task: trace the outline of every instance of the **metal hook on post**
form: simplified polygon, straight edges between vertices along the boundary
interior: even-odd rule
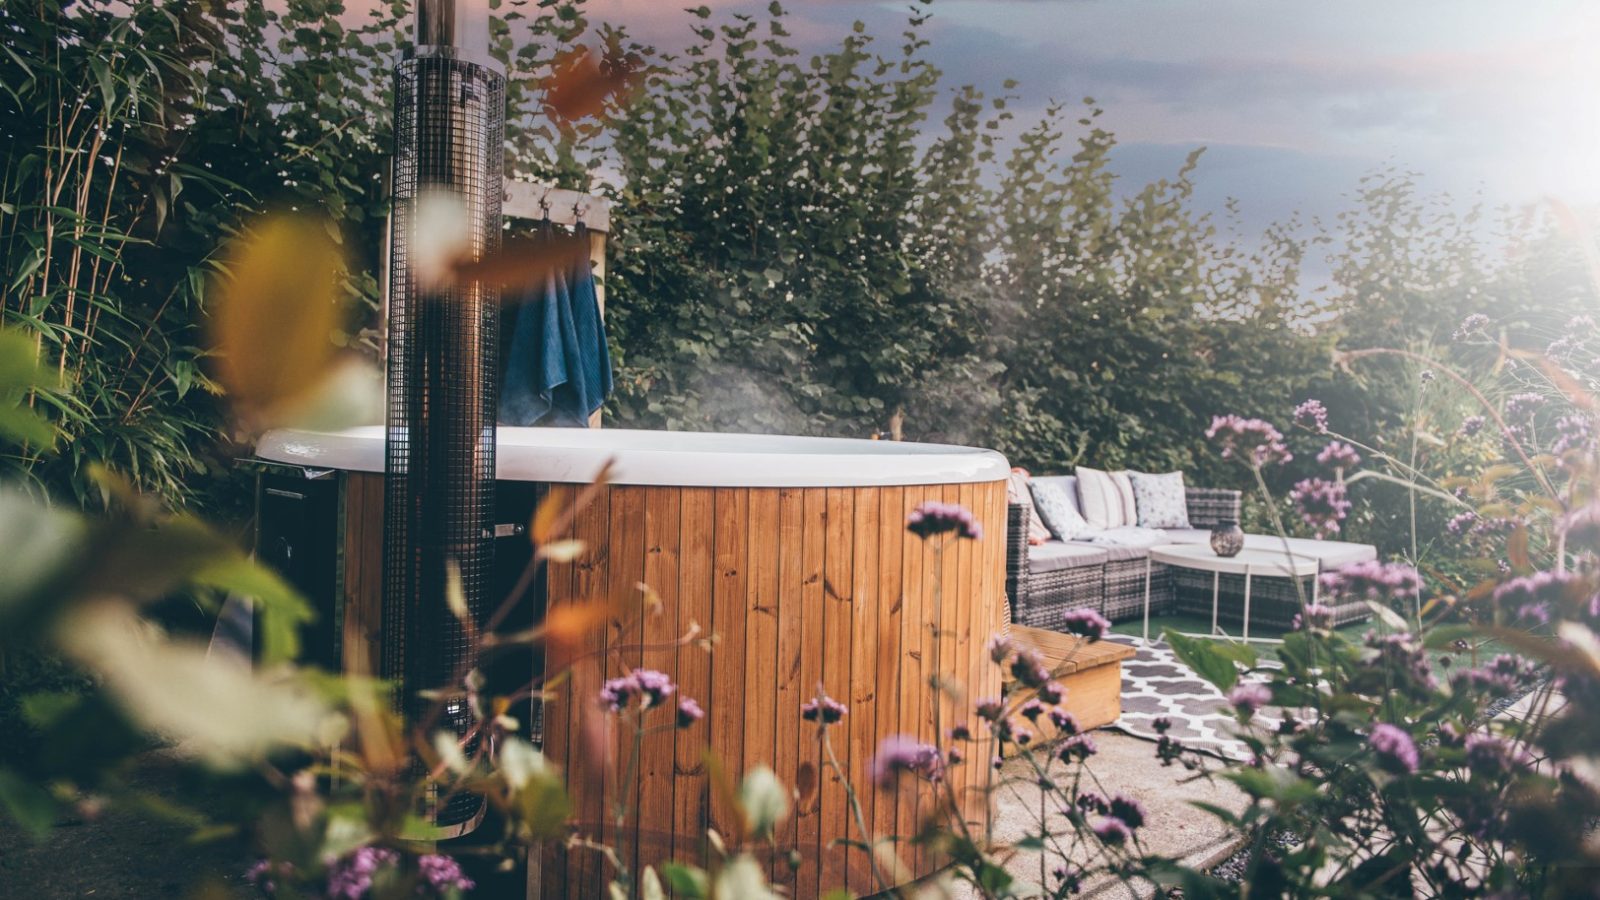
[[[574,203],[573,209],[575,226],[582,226],[584,223],[584,219],[589,207],[580,200]]]
[[[551,188],[546,187],[539,200],[539,206],[541,210],[542,217],[545,221],[549,219],[550,206],[548,200]]]

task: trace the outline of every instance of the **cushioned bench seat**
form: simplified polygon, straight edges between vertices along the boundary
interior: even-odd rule
[[[1102,566],[1110,557],[1105,549],[1086,543],[1051,540],[1044,544],[1029,547],[1028,568],[1031,574],[1039,574],[1089,566]]]

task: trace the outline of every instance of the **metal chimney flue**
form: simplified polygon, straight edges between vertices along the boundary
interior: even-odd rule
[[[498,250],[501,227],[505,85],[503,72],[488,56],[487,0],[420,0],[416,15],[416,46],[395,67],[393,214],[388,325],[383,673],[400,685],[399,703],[409,727],[422,725],[431,705],[419,691],[456,688],[470,661],[467,632],[447,604],[448,572],[456,567],[471,616],[480,617],[491,572],[497,395],[498,296],[495,290],[476,282],[459,283],[423,271],[422,261],[436,252],[441,223],[427,220],[443,206],[453,208],[450,242],[475,260]],[[427,810],[441,838],[468,832],[481,816],[482,801],[462,794],[448,799],[431,798]],[[474,721],[465,701],[450,701],[433,726],[465,735]]]

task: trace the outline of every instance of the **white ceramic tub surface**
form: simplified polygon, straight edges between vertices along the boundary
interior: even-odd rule
[[[842,487],[993,482],[1005,478],[1009,470],[1006,459],[996,451],[952,445],[772,435],[597,429],[499,427],[496,472],[501,480],[586,484],[609,458],[615,460],[613,481],[620,484],[704,487]],[[314,468],[375,472],[384,471],[384,429],[378,425],[331,432],[282,429],[267,432],[257,446],[257,456],[265,460]]]

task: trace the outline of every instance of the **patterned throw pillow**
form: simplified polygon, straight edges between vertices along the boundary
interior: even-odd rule
[[[1111,474],[1104,471],[1080,466],[1076,468],[1081,514],[1091,527],[1101,530],[1136,524],[1127,517],[1121,492]]]
[[[1166,529],[1190,527],[1187,511],[1185,486],[1182,472],[1152,474],[1129,472],[1136,503],[1137,524],[1142,527]]]
[[[1090,534],[1093,530],[1080,514],[1063,489],[1058,484],[1037,482],[1030,484],[1035,506],[1044,522],[1054,536],[1063,541],[1075,540]]]
[[[1041,518],[1033,500],[1026,471],[1022,470],[1013,470],[1008,478],[1007,489],[1007,504],[1024,506],[1028,512],[1028,542],[1033,545],[1043,544],[1050,539],[1051,534]]]

